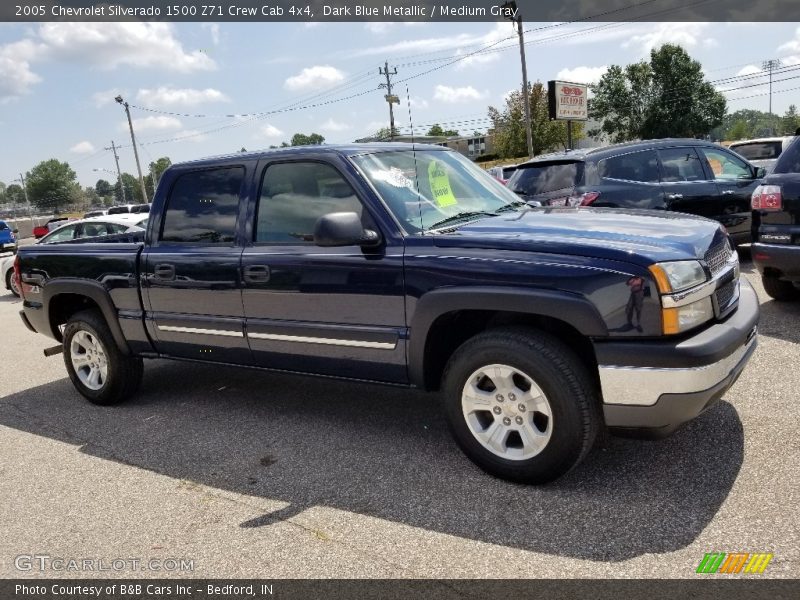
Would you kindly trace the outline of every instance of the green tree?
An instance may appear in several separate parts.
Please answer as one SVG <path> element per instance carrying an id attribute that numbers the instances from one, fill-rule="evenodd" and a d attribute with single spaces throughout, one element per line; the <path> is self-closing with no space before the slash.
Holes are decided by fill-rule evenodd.
<path id="1" fill-rule="evenodd" d="M 783 133 L 786 135 L 794 135 L 796 131 L 800 126 L 800 115 L 797 110 L 797 105 L 791 104 L 782 119 Z"/>
<path id="2" fill-rule="evenodd" d="M 452 137 L 460 135 L 457 130 L 445 130 L 438 123 L 433 125 L 427 133 L 428 136 L 441 136 Z"/>
<path id="3" fill-rule="evenodd" d="M 106 180 L 100 178 L 95 185 L 95 189 L 97 193 L 100 197 L 106 197 L 112 195 L 114 190 L 113 186 Z"/>
<path id="4" fill-rule="evenodd" d="M 590 135 L 606 134 L 615 142 L 631 140 L 671 137 L 694 137 L 708 134 L 723 121 L 726 111 L 726 99 L 704 77 L 700 63 L 692 59 L 682 47 L 672 44 L 667 44 L 651 51 L 649 63 L 644 61 L 623 67 L 616 65 L 610 67 L 597 84 L 592 86 L 594 96 L 589 107 L 590 117 L 603 123 Z"/>
<path id="5" fill-rule="evenodd" d="M 19 185 L 15 184 L 9 184 L 5 189 L 5 202 L 13 204 L 21 204 L 25 203 L 25 197 L 23 188 Z"/>
<path id="6" fill-rule="evenodd" d="M 6 201 L 6 196 L 5 194 L 6 190 L 6 184 L 2 182 L 0 182 L 0 203 L 5 203 Z"/>
<path id="7" fill-rule="evenodd" d="M 142 203 L 143 201 L 140 183 L 138 178 L 128 173 L 123 172 L 121 177 L 124 188 L 124 195 L 126 203 Z M 118 201 L 122 201 L 121 196 Z"/>
<path id="8" fill-rule="evenodd" d="M 319 134 L 315 133 L 311 133 L 310 135 L 306 135 L 301 133 L 295 133 L 291 139 L 290 145 L 293 146 L 320 145 L 324 143 L 325 138 Z"/>
<path id="9" fill-rule="evenodd" d="M 725 139 L 732 141 L 746 139 L 751 137 L 750 128 L 747 122 L 743 119 L 739 119 L 732 125 L 725 135 Z"/>
<path id="10" fill-rule="evenodd" d="M 81 189 L 77 181 L 76 174 L 66 162 L 61 162 L 56 159 L 51 159 L 42 162 L 37 165 L 26 174 L 26 179 L 28 194 L 31 203 L 41 209 L 49 209 L 57 211 L 79 200 L 81 195 Z"/>
<path id="11" fill-rule="evenodd" d="M 502 158 L 514 158 L 527 156 L 528 152 L 525 125 L 523 91 L 513 91 L 507 97 L 502 112 L 496 108 L 489 106 L 488 113 L 493 125 L 495 150 Z M 531 118 L 531 126 L 534 156 L 556 148 L 567 148 L 567 127 L 565 121 L 551 121 L 549 117 L 547 91 L 544 85 L 538 81 L 533 84 L 529 84 L 528 99 Z M 584 137 L 582 123 L 573 122 L 573 142 Z"/>
<path id="12" fill-rule="evenodd" d="M 149 170 L 156 182 L 156 185 L 160 180 L 162 175 L 166 170 L 172 163 L 170 157 L 162 157 L 149 164 Z"/>

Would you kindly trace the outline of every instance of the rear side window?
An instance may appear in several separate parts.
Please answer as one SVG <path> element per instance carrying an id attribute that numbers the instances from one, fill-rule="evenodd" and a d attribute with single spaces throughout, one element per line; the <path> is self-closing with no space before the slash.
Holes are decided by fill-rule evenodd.
<path id="1" fill-rule="evenodd" d="M 275 163 L 268 167 L 263 178 L 255 231 L 255 241 L 262 243 L 286 243 L 313 242 L 313 232 L 318 219 L 327 214 L 337 212 L 354 212 L 362 217 L 362 206 L 350 184 L 330 165 L 312 162 Z"/>
<path id="2" fill-rule="evenodd" d="M 783 145 L 782 141 L 775 141 L 771 142 L 756 142 L 734 145 L 729 148 L 748 160 L 766 160 L 778 158 L 781 154 Z"/>
<path id="3" fill-rule="evenodd" d="M 178 177 L 168 198 L 160 241 L 174 243 L 183 243 L 230 244 L 234 242 L 240 192 L 245 172 L 244 167 L 230 167 L 190 172 Z"/>
<path id="4" fill-rule="evenodd" d="M 773 173 L 800 173 L 800 146 L 798 142 L 799 137 L 795 139 L 791 144 L 780 156 Z"/>
<path id="5" fill-rule="evenodd" d="M 658 158 L 655 151 L 644 151 L 609 158 L 598 162 L 598 172 L 601 178 L 606 178 L 630 181 L 653 183 L 659 182 Z"/>
<path id="6" fill-rule="evenodd" d="M 658 151 L 662 166 L 662 181 L 667 182 L 679 182 L 702 181 L 707 179 L 702 166 L 700 158 L 693 148 L 671 148 Z"/>
<path id="7" fill-rule="evenodd" d="M 583 175 L 584 162 L 569 162 L 567 163 L 554 163 L 521 167 L 515 171 L 508 186 L 512 191 L 528 195 L 536 195 L 578 186 Z"/>

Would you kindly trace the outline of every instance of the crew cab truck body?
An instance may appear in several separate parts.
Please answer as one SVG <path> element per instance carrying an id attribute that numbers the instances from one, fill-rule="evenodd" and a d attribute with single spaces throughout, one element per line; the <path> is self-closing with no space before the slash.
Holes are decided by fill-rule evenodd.
<path id="1" fill-rule="evenodd" d="M 758 302 L 750 285 L 739 277 L 738 260 L 725 231 L 714 221 L 683 215 L 586 208 L 531 208 L 467 160 L 439 146 L 372 144 L 341 147 L 310 147 L 229 156 L 175 165 L 166 171 L 153 201 L 148 228 L 141 244 L 110 236 L 101 243 L 21 248 L 16 268 L 24 298 L 23 320 L 30 329 L 62 341 L 66 369 L 79 392 L 97 404 L 115 403 L 133 394 L 142 375 L 142 359 L 160 357 L 352 379 L 441 391 L 446 415 L 457 443 L 473 461 L 493 475 L 536 484 L 554 479 L 580 463 L 602 428 L 657 437 L 666 435 L 716 402 L 739 376 L 755 348 Z"/>
<path id="2" fill-rule="evenodd" d="M 762 276 L 762 282 L 767 293 L 773 298 L 780 301 L 800 300 L 800 144 L 796 136 L 793 142 L 779 157 L 774 169 L 754 192 L 752 198 L 753 243 L 751 249 L 754 262 Z"/>

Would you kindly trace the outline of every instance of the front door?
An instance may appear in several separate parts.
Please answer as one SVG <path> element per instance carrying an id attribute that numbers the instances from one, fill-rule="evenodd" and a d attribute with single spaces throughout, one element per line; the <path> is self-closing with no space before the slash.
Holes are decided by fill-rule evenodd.
<path id="1" fill-rule="evenodd" d="M 153 241 L 144 254 L 142 280 L 148 328 L 159 352 L 172 356 L 203 360 L 250 364 L 251 355 L 244 334 L 244 319 L 239 272 L 242 248 L 237 242 L 236 228 L 240 205 L 240 195 L 248 170 L 245 164 L 197 170 L 186 169 L 177 175 L 161 210 L 162 222 L 153 226 Z"/>
<path id="2" fill-rule="evenodd" d="M 399 383 L 407 381 L 405 353 L 405 318 L 403 288 L 403 246 L 383 236 L 383 245 L 374 249 L 351 246 L 322 248 L 313 243 L 314 226 L 319 217 L 332 212 L 357 212 L 365 228 L 378 230 L 375 219 L 358 196 L 368 192 L 348 173 L 343 159 L 326 154 L 331 159 L 263 162 L 260 168 L 250 245 L 245 248 L 242 258 L 243 298 L 248 339 L 256 365 L 278 369 Z"/>
<path id="3" fill-rule="evenodd" d="M 705 172 L 701 158 L 693 147 L 677 147 L 658 150 L 659 159 L 661 166 L 661 186 L 664 193 L 665 205 L 667 210 L 692 214 L 710 218 L 714 218 L 717 210 L 716 204 L 719 196 L 717 185 Z"/>

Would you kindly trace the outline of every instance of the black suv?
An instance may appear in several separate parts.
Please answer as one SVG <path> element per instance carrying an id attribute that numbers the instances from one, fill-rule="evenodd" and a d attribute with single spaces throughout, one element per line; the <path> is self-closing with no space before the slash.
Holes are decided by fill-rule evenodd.
<path id="1" fill-rule="evenodd" d="M 592 149 L 561 152 L 541 156 L 520 165 L 508 183 L 508 187 L 528 201 L 537 201 L 546 206 L 585 206 L 667 210 L 688 213 L 715 219 L 725 226 L 736 244 L 751 242 L 751 195 L 765 174 L 764 169 L 754 166 L 738 155 L 717 144 L 693 139 L 665 139 L 627 143 Z"/>
<path id="2" fill-rule="evenodd" d="M 755 191 L 752 197 L 753 244 L 752 249 L 753 260 L 761 274 L 765 290 L 775 300 L 800 300 L 800 145 L 796 139 L 779 158 L 774 170 Z"/>

